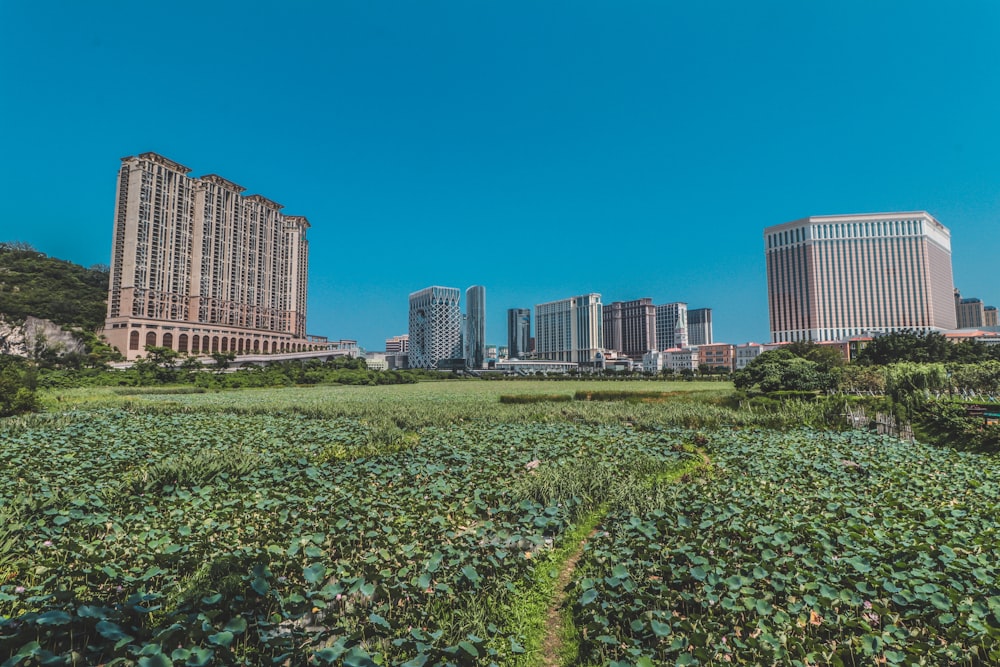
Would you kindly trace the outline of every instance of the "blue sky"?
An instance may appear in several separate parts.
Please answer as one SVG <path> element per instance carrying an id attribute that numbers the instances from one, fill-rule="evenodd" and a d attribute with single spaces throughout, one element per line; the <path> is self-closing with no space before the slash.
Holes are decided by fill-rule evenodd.
<path id="1" fill-rule="evenodd" d="M 50 255 L 86 264 L 109 263 L 116 173 L 121 157 L 154 150 L 193 169 L 194 174 L 216 173 L 285 205 L 285 212 L 309 217 L 311 249 L 309 331 L 381 349 L 385 337 L 407 331 L 407 295 L 428 285 L 486 285 L 488 340 L 505 343 L 505 310 L 594 291 L 607 302 L 643 297 L 713 308 L 716 339 L 735 343 L 769 337 L 762 229 L 808 215 L 926 209 L 952 230 L 954 280 L 963 293 L 999 306 L 1000 203 L 1000 3 L 992 2 L 558 2 L 202 2 L 142 3 L 120 0 L 81 3 L 10 0 L 0 3 L 0 240 L 23 240 Z"/>

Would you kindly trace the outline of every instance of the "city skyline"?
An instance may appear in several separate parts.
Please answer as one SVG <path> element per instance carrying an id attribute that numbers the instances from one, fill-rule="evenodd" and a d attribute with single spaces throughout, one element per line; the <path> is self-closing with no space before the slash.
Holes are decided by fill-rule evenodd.
<path id="1" fill-rule="evenodd" d="M 767 340 L 769 330 L 762 228 L 808 216 L 925 209 L 952 231 L 955 287 L 987 304 L 1000 303 L 1000 284 L 991 275 L 1000 247 L 999 137 L 993 128 L 1000 113 L 1000 5 L 977 0 L 954 7 L 931 2 L 745 5 L 506 3 L 502 6 L 395 5 L 376 7 L 338 3 L 301 9 L 222 1 L 201 8 L 200 21 L 158 6 L 3 3 L 0 14 L 0 86 L 11 103 L 0 110 L 5 127 L 0 192 L 6 210 L 0 240 L 27 242 L 46 254 L 86 265 L 112 263 L 113 203 L 108 196 L 120 156 L 154 152 L 233 180 L 310 218 L 309 332 L 380 349 L 386 337 L 406 331 L 406 295 L 418 285 L 484 285 L 490 290 L 485 339 L 505 341 L 505 311 L 597 289 L 607 304 L 649 296 L 658 304 L 680 301 L 713 308 L 715 341 Z M 884 37 L 899 34 L 933 34 L 913 49 L 890 49 Z M 192 74 L 162 54 L 175 53 L 207 67 Z M 271 89 L 251 105 L 229 91 Z M 135 55 L 136 33 L 152 55 Z M 241 36 L 268 35 L 251 47 Z"/>

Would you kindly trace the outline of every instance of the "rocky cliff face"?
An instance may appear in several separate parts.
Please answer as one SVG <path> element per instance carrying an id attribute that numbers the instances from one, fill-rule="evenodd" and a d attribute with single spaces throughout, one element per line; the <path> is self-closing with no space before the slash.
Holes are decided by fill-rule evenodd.
<path id="1" fill-rule="evenodd" d="M 84 353 L 85 347 L 72 332 L 64 330 L 58 325 L 50 321 L 29 316 L 22 325 L 11 323 L 0 317 L 0 353 L 24 357 L 34 357 L 41 350 L 51 350 L 60 354 L 73 353 Z"/>

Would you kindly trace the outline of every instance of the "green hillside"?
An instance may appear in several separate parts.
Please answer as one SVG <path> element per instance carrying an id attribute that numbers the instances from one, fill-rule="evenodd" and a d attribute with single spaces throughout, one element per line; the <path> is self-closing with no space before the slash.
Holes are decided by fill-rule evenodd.
<path id="1" fill-rule="evenodd" d="M 67 261 L 49 257 L 25 244 L 13 243 L 0 243 L 0 313 L 5 319 L 19 322 L 30 316 L 46 319 L 63 326 L 71 326 L 94 330 L 102 325 L 105 317 L 109 275 L 107 267 L 99 266 L 88 268 Z"/>

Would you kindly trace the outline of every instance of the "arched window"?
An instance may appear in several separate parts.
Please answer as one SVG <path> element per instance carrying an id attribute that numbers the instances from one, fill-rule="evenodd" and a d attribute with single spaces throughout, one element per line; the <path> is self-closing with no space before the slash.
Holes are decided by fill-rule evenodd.
<path id="1" fill-rule="evenodd" d="M 193 335 L 191 339 L 191 352 L 194 354 L 198 354 L 200 351 L 200 335 Z"/>
<path id="2" fill-rule="evenodd" d="M 265 354 L 269 353 L 268 352 L 268 341 L 264 340 L 262 346 L 262 352 Z"/>
<path id="3" fill-rule="evenodd" d="M 178 338 L 178 345 L 177 352 L 188 353 L 188 334 L 180 334 Z"/>
<path id="4" fill-rule="evenodd" d="M 258 352 L 259 350 L 259 346 L 260 342 L 259 339 L 255 339 L 253 345 L 254 352 Z"/>
<path id="5" fill-rule="evenodd" d="M 129 340 L 129 350 L 138 350 L 140 346 L 140 331 L 134 330 L 130 333 Z"/>
<path id="6" fill-rule="evenodd" d="M 156 333 L 152 331 L 146 333 L 146 345 L 151 346 L 156 346 Z"/>
<path id="7" fill-rule="evenodd" d="M 238 339 L 237 346 L 237 352 L 241 354 L 243 353 L 244 349 L 244 339 Z"/>
<path id="8" fill-rule="evenodd" d="M 212 336 L 212 352 L 215 353 L 219 352 L 219 338 L 218 336 L 214 336 L 213 338 Z"/>
<path id="9" fill-rule="evenodd" d="M 173 345 L 173 337 L 171 333 L 164 333 L 162 340 L 162 346 L 172 349 Z"/>

